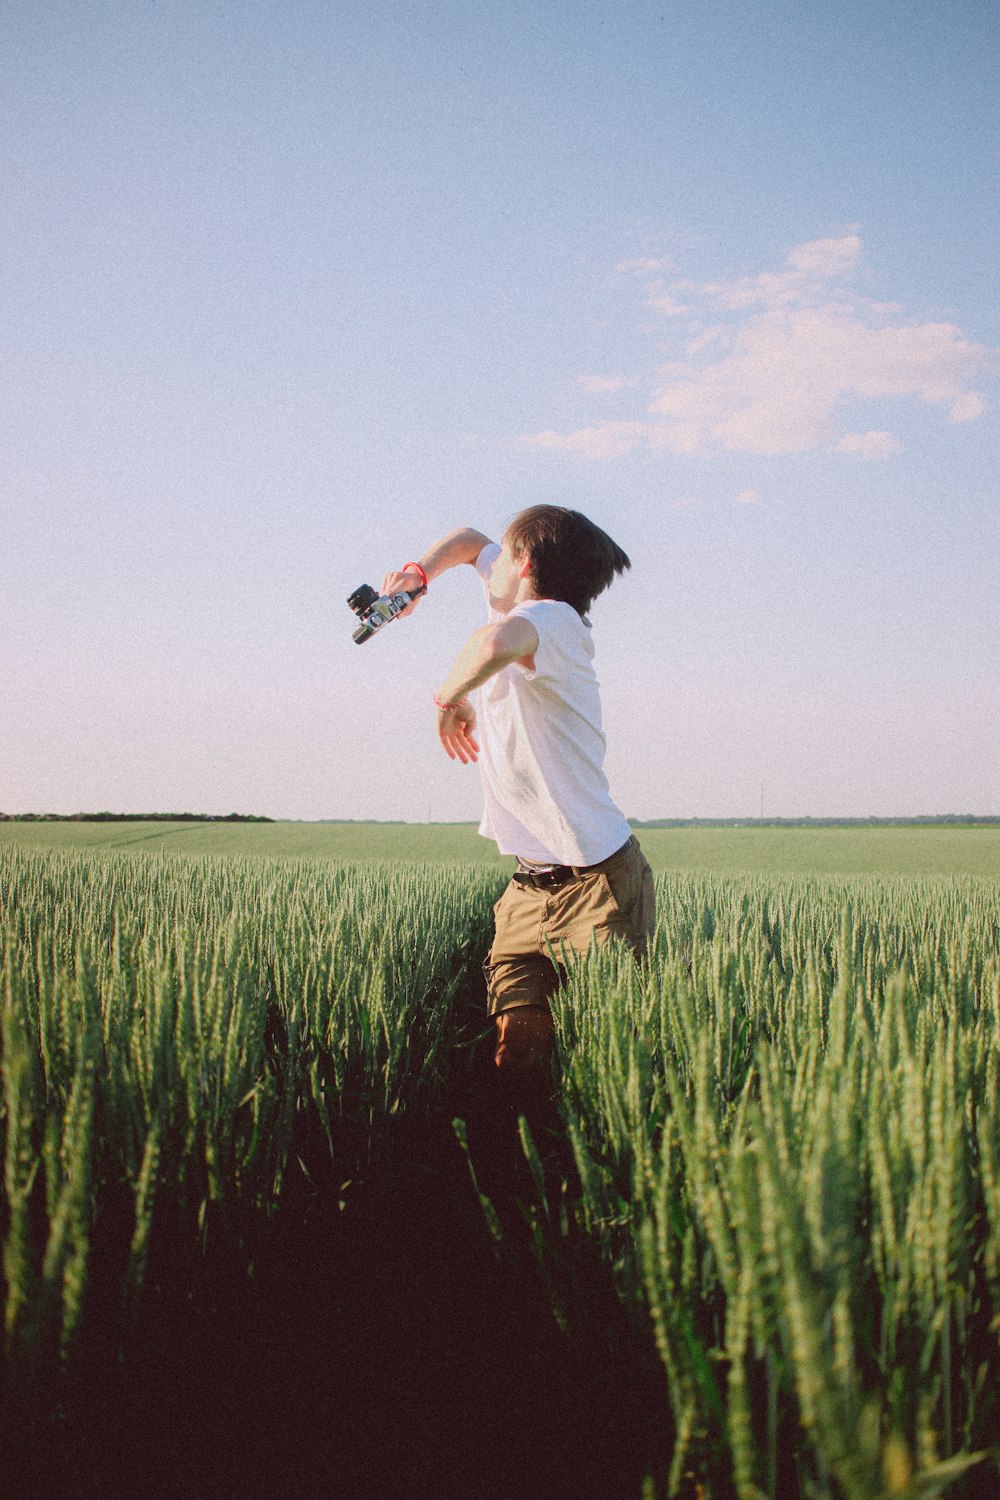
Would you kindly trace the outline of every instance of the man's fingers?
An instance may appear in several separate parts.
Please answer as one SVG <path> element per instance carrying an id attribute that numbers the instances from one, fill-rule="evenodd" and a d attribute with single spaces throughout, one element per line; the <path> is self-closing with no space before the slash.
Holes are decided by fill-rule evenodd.
<path id="1" fill-rule="evenodd" d="M 457 759 L 464 764 L 478 760 L 479 746 L 472 732 L 476 722 L 474 710 L 464 698 L 460 706 L 442 711 L 438 723 L 438 735 L 443 747 L 451 760 Z"/>
<path id="2" fill-rule="evenodd" d="M 422 582 L 419 575 L 415 573 L 407 573 L 396 570 L 388 573 L 382 578 L 381 593 L 386 594 L 396 593 L 404 590 L 411 592 L 422 586 Z"/>
<path id="3" fill-rule="evenodd" d="M 460 758 L 456 749 L 453 744 L 453 736 L 441 730 L 439 733 L 439 738 L 443 748 L 450 759 Z"/>
<path id="4" fill-rule="evenodd" d="M 464 764 L 469 763 L 470 760 L 474 761 L 476 757 L 476 752 L 470 745 L 464 734 L 456 734 L 453 739 L 453 743 L 457 757 Z"/>
<path id="5" fill-rule="evenodd" d="M 384 575 L 379 592 L 384 596 L 397 594 L 403 591 L 412 592 L 421 587 L 421 581 L 419 575 L 412 573 L 405 573 L 397 570 Z M 404 618 L 411 614 L 420 600 L 416 599 L 409 604 L 400 612 L 399 618 Z"/>
<path id="6" fill-rule="evenodd" d="M 479 747 L 475 740 L 461 733 L 441 732 L 439 737 L 447 755 L 453 760 L 458 759 L 461 763 L 466 764 L 477 759 Z"/>

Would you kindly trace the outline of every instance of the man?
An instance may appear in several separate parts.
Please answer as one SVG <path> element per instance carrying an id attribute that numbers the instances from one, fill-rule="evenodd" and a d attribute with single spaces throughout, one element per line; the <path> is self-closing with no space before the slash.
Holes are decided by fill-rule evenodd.
<path id="1" fill-rule="evenodd" d="M 440 742 L 451 760 L 480 763 L 485 803 L 480 832 L 517 859 L 517 869 L 495 910 L 496 930 L 486 969 L 490 1013 L 497 1025 L 496 1064 L 511 1080 L 538 1074 L 550 1054 L 553 1026 L 547 1000 L 562 978 L 554 960 L 618 937 L 641 954 L 654 925 L 653 877 L 627 822 L 611 798 L 602 766 L 605 746 L 590 624 L 585 613 L 596 596 L 631 565 L 627 556 L 607 534 L 576 511 L 543 504 L 519 513 L 507 528 L 499 546 L 477 530 L 461 528 L 434 544 L 419 562 L 385 576 L 383 593 L 426 586 L 448 568 L 473 564 L 485 585 L 489 622 L 467 640 L 434 698 Z M 478 715 L 469 695 L 479 689 Z"/>

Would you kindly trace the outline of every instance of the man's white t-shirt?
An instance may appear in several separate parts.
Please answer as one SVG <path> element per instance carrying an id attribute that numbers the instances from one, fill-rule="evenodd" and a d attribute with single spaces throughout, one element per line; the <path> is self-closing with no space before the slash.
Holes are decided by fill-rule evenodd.
<path id="1" fill-rule="evenodd" d="M 486 804 L 479 832 L 495 841 L 502 854 L 515 854 L 536 862 L 582 866 L 596 864 L 618 850 L 630 838 L 631 828 L 611 797 L 602 766 L 606 747 L 590 626 L 568 602 L 540 599 L 517 604 L 505 615 L 489 606 L 489 580 L 501 548 L 493 542 L 481 550 L 475 565 L 485 587 L 490 624 L 517 617 L 528 619 L 539 636 L 533 671 L 516 662 L 499 671 L 479 689 L 479 761 Z"/>

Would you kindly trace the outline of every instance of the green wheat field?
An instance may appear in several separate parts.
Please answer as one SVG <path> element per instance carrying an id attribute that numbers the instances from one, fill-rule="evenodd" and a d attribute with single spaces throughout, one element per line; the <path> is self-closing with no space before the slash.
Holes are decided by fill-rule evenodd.
<path id="1" fill-rule="evenodd" d="M 508 867 L 471 828 L 402 825 L 22 824 L 0 823 L 0 1124 L 5 1362 L 0 1401 L 0 1467 L 40 1494 L 141 1484 L 152 1466 L 188 1493 L 659 1497 L 846 1500 L 1000 1494 L 1000 829 L 640 829 L 657 881 L 658 933 L 640 966 L 614 947 L 579 960 L 554 1002 L 559 1050 L 555 1118 L 511 1115 L 484 1060 L 481 969 Z"/>

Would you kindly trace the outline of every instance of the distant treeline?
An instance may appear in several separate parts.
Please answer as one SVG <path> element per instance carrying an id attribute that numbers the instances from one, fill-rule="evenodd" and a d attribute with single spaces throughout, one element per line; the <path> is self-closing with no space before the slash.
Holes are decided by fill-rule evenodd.
<path id="1" fill-rule="evenodd" d="M 632 828 L 842 828 L 933 826 L 1000 826 L 1000 815 L 978 815 L 969 813 L 904 817 L 879 817 L 721 818 L 627 819 Z M 222 815 L 194 813 L 114 813 L 106 812 L 81 812 L 67 815 L 48 813 L 0 814 L 0 821 L 115 822 L 149 821 L 182 822 L 272 823 L 278 820 L 260 815 L 233 813 Z M 406 820 L 350 819 L 284 820 L 301 823 L 364 825 L 409 826 Z M 469 819 L 435 825 L 452 827 L 475 826 Z"/>
<path id="2" fill-rule="evenodd" d="M 0 821 L 119 822 L 146 821 L 242 822 L 259 823 L 271 823 L 273 819 L 258 815 L 232 813 L 225 815 L 210 815 L 185 812 L 179 813 L 113 813 L 104 811 L 91 813 L 82 812 L 66 815 L 48 813 L 0 814 Z"/>
<path id="3" fill-rule="evenodd" d="M 922 815 L 907 817 L 851 817 L 748 818 L 713 819 L 705 818 L 645 820 L 629 819 L 630 825 L 637 828 L 671 828 L 694 827 L 713 828 L 764 827 L 846 827 L 850 828 L 873 827 L 946 826 L 1000 826 L 1000 815 L 977 815 L 971 814 Z"/>

